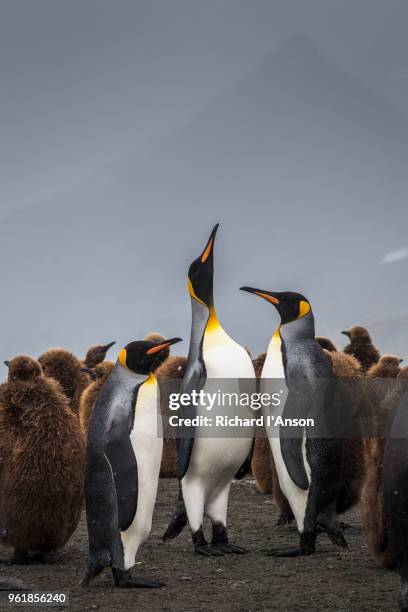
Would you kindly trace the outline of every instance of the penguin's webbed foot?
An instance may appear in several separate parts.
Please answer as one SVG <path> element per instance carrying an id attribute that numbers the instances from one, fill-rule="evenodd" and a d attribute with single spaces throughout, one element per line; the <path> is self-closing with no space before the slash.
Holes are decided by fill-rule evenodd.
<path id="1" fill-rule="evenodd" d="M 120 588 L 159 588 L 167 585 L 157 580 L 140 577 L 131 576 L 130 571 L 126 571 L 117 569 L 112 569 L 115 585 Z"/>
<path id="2" fill-rule="evenodd" d="M 240 546 L 234 544 L 230 544 L 228 539 L 227 528 L 223 523 L 214 521 L 212 524 L 212 539 L 211 546 L 216 549 L 226 554 L 246 554 L 248 551 L 244 548 Z"/>
<path id="3" fill-rule="evenodd" d="M 328 532 L 329 537 L 332 543 L 341 548 L 348 549 L 348 545 L 346 540 L 341 530 L 331 533 Z"/>
<path id="4" fill-rule="evenodd" d="M 314 529 L 305 531 L 300 534 L 300 546 L 296 547 L 276 548 L 265 552 L 267 556 L 282 557 L 293 557 L 310 555 L 315 552 L 316 532 L 317 530 Z"/>
<path id="5" fill-rule="evenodd" d="M 266 556 L 279 557 L 294 557 L 307 555 L 312 553 L 306 551 L 306 550 L 299 547 L 288 547 L 284 548 L 271 549 L 264 551 Z"/>
<path id="6" fill-rule="evenodd" d="M 41 555 L 42 559 L 44 563 L 51 564 L 55 564 L 57 560 L 56 554 L 56 550 L 50 549 L 52 550 L 44 551 Z"/>
<path id="7" fill-rule="evenodd" d="M 291 515 L 285 512 L 282 512 L 279 516 L 276 522 L 277 527 L 278 526 L 284 526 L 290 524 L 294 519 L 293 515 Z"/>
<path id="8" fill-rule="evenodd" d="M 337 521 L 330 520 L 319 520 L 319 526 L 326 532 L 330 539 L 333 544 L 341 548 L 347 549 L 348 545 L 346 540 L 343 534 L 343 528 L 341 523 Z"/>
<path id="9" fill-rule="evenodd" d="M 219 551 L 226 554 L 247 554 L 248 550 L 242 547 L 237 545 L 231 544 L 228 542 L 220 542 L 216 544 L 212 544 L 212 548 L 214 548 Z"/>
<path id="10" fill-rule="evenodd" d="M 13 556 L 11 558 L 8 562 L 9 565 L 26 565 L 33 564 L 38 562 L 38 556 L 31 556 L 28 551 L 24 551 L 14 550 Z"/>
<path id="11" fill-rule="evenodd" d="M 195 545 L 195 552 L 200 555 L 208 557 L 221 556 L 223 556 L 224 553 L 219 549 L 218 548 L 213 546 L 206 543 L 207 544 L 201 544 Z"/>
<path id="12" fill-rule="evenodd" d="M 197 554 L 208 557 L 223 556 L 224 553 L 213 545 L 208 544 L 201 526 L 198 530 L 192 533 L 192 538 L 195 551 Z"/>

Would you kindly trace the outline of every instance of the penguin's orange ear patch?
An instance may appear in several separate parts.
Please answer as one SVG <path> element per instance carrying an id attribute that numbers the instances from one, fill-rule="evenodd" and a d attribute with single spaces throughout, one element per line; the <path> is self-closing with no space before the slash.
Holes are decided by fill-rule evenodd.
<path id="1" fill-rule="evenodd" d="M 299 304 L 299 313 L 298 318 L 301 318 L 310 312 L 311 308 L 309 303 L 303 300 L 301 300 Z"/>
<path id="2" fill-rule="evenodd" d="M 122 366 L 123 366 L 127 368 L 127 352 L 125 348 L 123 348 L 120 352 L 118 358 L 118 359 Z"/>
<path id="3" fill-rule="evenodd" d="M 152 347 L 146 351 L 146 355 L 147 353 L 149 355 L 154 354 L 167 348 L 170 346 L 170 343 L 166 342 L 168 343 L 162 343 L 153 347 Z"/>
<path id="4" fill-rule="evenodd" d="M 261 292 L 255 291 L 256 294 L 266 300 L 272 303 L 273 304 L 279 304 L 279 300 L 275 297 L 271 295 Z"/>

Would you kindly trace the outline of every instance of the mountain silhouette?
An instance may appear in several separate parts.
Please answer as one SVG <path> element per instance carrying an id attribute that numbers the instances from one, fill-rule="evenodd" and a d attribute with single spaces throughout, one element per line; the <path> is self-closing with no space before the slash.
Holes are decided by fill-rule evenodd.
<path id="1" fill-rule="evenodd" d="M 407 291 L 393 274 L 379 267 L 380 255 L 405 242 L 406 220 L 397 217 L 407 190 L 408 130 L 406 121 L 393 107 L 323 56 L 310 40 L 299 35 L 287 41 L 231 87 L 227 88 L 181 129 L 171 134 L 144 161 L 135 163 L 131 155 L 106 171 L 56 199 L 8 216 L 0 227 L 0 254 L 3 265 L 1 313 L 5 359 L 18 352 L 37 354 L 50 345 L 65 345 L 80 352 L 95 342 L 130 341 L 153 329 L 189 338 L 190 315 L 185 280 L 189 263 L 198 256 L 215 221 L 222 223 L 216 245 L 216 305 L 225 328 L 255 351 L 265 347 L 277 317 L 273 311 L 237 291 L 243 283 L 267 288 L 299 290 L 311 298 L 320 332 L 333 333 L 354 319 L 377 320 L 399 314 L 407 302 Z"/>

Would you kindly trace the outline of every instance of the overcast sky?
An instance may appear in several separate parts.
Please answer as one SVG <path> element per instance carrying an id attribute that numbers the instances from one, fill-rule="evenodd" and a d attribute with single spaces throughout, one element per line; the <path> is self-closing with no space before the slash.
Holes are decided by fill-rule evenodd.
<path id="1" fill-rule="evenodd" d="M 387 255 L 407 250 L 406 162 L 408 158 L 408 74 L 406 33 L 407 4 L 399 0 L 163 0 L 3 0 L 0 4 L 0 245 L 4 293 L 0 309 L 5 359 L 18 352 L 37 354 L 51 345 L 64 345 L 80 353 L 93 342 L 127 341 L 158 326 L 162 332 L 187 338 L 180 350 L 187 351 L 189 320 L 184 284 L 187 265 L 198 254 L 214 222 L 221 221 L 216 267 L 219 310 L 224 326 L 256 352 L 264 348 L 276 319 L 250 297 L 233 293 L 242 284 L 261 284 L 270 289 L 299 289 L 314 298 L 319 331 L 340 339 L 339 331 L 355 322 L 366 323 L 407 315 L 408 288 L 399 280 L 406 269 L 406 259 Z"/>

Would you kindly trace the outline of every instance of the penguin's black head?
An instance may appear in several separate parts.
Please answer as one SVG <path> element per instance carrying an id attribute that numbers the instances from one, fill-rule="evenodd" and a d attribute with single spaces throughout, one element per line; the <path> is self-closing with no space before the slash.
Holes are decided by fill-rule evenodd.
<path id="1" fill-rule="evenodd" d="M 157 342 L 143 340 L 131 342 L 120 351 L 118 359 L 119 363 L 124 367 L 138 374 L 151 374 L 162 361 L 161 352 L 167 350 L 171 345 L 181 341 L 181 338 L 173 338 Z"/>
<path id="2" fill-rule="evenodd" d="M 218 223 L 213 229 L 205 247 L 202 253 L 190 266 L 188 274 L 188 287 L 190 295 L 192 298 L 204 304 L 210 309 L 213 305 L 213 275 L 214 271 L 213 258 L 213 253 L 214 241 L 218 227 Z"/>
<path id="3" fill-rule="evenodd" d="M 312 310 L 309 301 L 301 294 L 293 292 L 274 292 L 248 287 L 241 287 L 241 290 L 257 295 L 273 304 L 279 313 L 281 318 L 281 324 L 283 325 L 305 316 Z"/>

